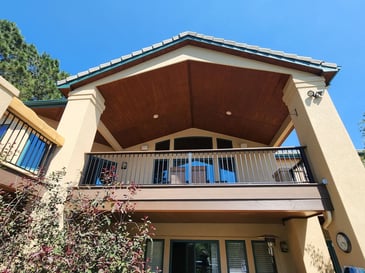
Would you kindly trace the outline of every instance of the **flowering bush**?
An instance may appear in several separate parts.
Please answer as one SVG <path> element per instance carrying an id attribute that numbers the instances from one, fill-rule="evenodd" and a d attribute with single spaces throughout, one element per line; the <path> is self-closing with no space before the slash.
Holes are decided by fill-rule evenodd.
<path id="1" fill-rule="evenodd" d="M 90 200 L 84 196 L 72 194 L 72 192 L 63 190 L 59 184 L 64 172 L 58 172 L 47 178 L 41 178 L 36 181 L 32 180 L 24 180 L 15 192 L 0 191 L 0 222 L 1 226 L 0 235 L 0 273 L 21 272 L 88 272 L 92 273 L 121 272 L 129 272 L 143 273 L 150 272 L 145 263 L 145 246 L 153 234 L 154 228 L 147 217 L 137 221 L 133 220 L 134 205 L 131 201 L 131 196 L 136 193 L 136 187 L 132 185 L 127 187 L 127 192 L 122 200 L 114 198 L 112 190 L 106 191 L 97 198 Z"/>

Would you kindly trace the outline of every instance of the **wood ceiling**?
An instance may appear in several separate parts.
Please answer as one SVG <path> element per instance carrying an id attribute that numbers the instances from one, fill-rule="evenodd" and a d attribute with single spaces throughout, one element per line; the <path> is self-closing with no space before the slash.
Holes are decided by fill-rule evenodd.
<path id="1" fill-rule="evenodd" d="M 164 212 L 144 212 L 136 211 L 133 216 L 136 220 L 142 219 L 146 214 L 153 223 L 251 223 L 282 224 L 286 219 L 297 218 L 309 218 L 320 214 L 323 212 L 317 211 L 256 211 L 234 212 L 230 211 L 220 212 L 172 212 L 168 213 Z"/>
<path id="2" fill-rule="evenodd" d="M 270 72 L 254 70 L 194 61 L 185 61 L 102 85 L 98 87 L 106 102 L 106 108 L 101 118 L 104 123 L 123 148 L 125 148 L 192 127 L 225 134 L 269 145 L 289 113 L 287 108 L 282 100 L 282 91 L 288 79 L 288 75 Z M 157 119 L 152 118 L 155 114 L 159 115 Z M 226 114 L 227 110 L 231 112 L 230 116 Z"/>

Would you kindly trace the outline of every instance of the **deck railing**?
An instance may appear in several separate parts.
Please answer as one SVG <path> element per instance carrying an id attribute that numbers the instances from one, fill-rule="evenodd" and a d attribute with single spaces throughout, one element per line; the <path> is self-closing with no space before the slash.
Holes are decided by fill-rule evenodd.
<path id="1" fill-rule="evenodd" d="M 86 162 L 80 184 L 98 186 L 134 183 L 141 185 L 151 185 L 172 184 L 176 185 L 225 183 L 264 184 L 287 183 L 309 183 L 314 181 L 305 156 L 304 147 L 297 147 L 293 148 L 274 148 L 234 149 L 174 151 L 128 152 L 98 153 L 86 153 Z"/>
<path id="2" fill-rule="evenodd" d="M 0 160 L 2 164 L 18 170 L 25 171 L 33 175 L 39 175 L 45 171 L 50 159 L 50 157 L 55 146 L 52 142 L 28 124 L 9 111 L 6 111 L 0 119 Z"/>

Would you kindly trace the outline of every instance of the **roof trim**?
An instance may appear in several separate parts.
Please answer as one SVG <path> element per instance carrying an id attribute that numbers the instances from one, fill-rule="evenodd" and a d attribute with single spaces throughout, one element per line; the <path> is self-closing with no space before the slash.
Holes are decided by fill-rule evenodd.
<path id="1" fill-rule="evenodd" d="M 216 46 L 256 56 L 263 58 L 267 58 L 273 61 L 277 61 L 289 63 L 289 64 L 302 66 L 306 68 L 317 69 L 325 73 L 330 73 L 329 82 L 340 68 L 337 64 L 311 58 L 269 49 L 237 42 L 220 38 L 216 38 L 212 36 L 208 36 L 194 32 L 186 31 L 171 38 L 142 49 L 100 65 L 66 78 L 57 82 L 58 88 L 61 89 L 69 89 L 74 84 L 101 74 L 149 55 L 185 41 L 193 41 L 208 45 Z"/>
<path id="2" fill-rule="evenodd" d="M 51 100 L 45 100 L 29 101 L 25 101 L 24 104 L 29 107 L 32 108 L 44 108 L 61 106 L 66 106 L 67 102 L 67 99 L 65 98 L 61 98 L 63 99 Z"/>

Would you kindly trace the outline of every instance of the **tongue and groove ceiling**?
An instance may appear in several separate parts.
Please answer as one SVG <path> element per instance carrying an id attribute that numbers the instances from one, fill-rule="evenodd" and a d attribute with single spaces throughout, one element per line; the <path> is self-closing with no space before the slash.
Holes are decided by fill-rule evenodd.
<path id="1" fill-rule="evenodd" d="M 190 128 L 197 128 L 224 134 L 268 145 L 283 139 L 277 134 L 282 128 L 291 129 L 288 110 L 282 101 L 283 89 L 290 76 L 286 74 L 237 67 L 189 59 L 143 73 L 100 85 L 98 81 L 113 74 L 173 52 L 186 46 L 209 51 L 209 54 L 226 54 L 240 59 L 244 58 L 278 67 L 287 68 L 323 77 L 327 85 L 340 69 L 336 64 L 310 58 L 222 39 L 191 32 L 183 32 L 178 35 L 143 49 L 69 77 L 58 82 L 58 87 L 65 96 L 86 84 L 95 84 L 105 99 L 106 108 L 101 117 L 103 123 L 124 149 L 166 135 Z M 104 138 L 97 133 L 95 140 L 105 144 Z"/>
<path id="2" fill-rule="evenodd" d="M 288 79 L 288 75 L 193 61 L 185 61 L 102 85 L 98 87 L 106 102 L 106 109 L 102 115 L 102 120 L 122 147 L 126 148 L 153 139 L 189 128 L 197 128 L 220 133 L 269 145 L 275 135 L 288 115 L 288 111 L 282 100 L 282 91 L 285 84 Z M 227 115 L 228 110 L 232 115 Z M 152 117 L 158 115 L 157 119 Z"/>

